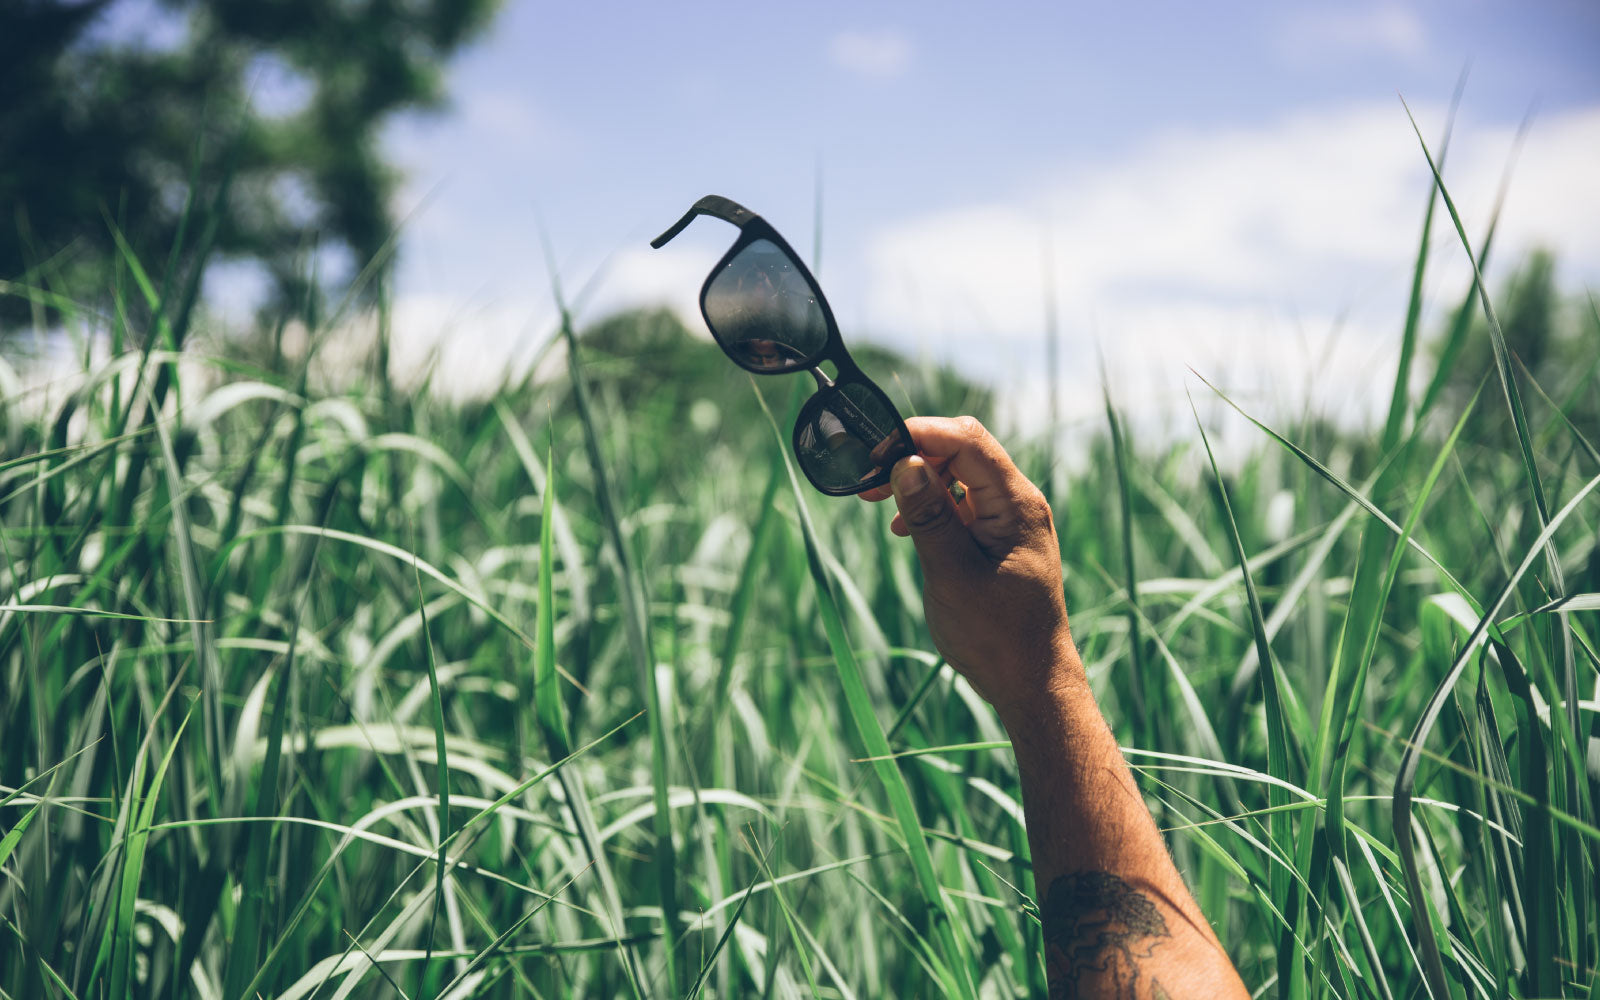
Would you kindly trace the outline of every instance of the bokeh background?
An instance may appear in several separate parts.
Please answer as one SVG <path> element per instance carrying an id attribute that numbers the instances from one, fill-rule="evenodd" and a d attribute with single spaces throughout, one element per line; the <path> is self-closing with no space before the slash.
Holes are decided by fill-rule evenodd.
<path id="1" fill-rule="evenodd" d="M 1444 174 L 1474 240 L 1504 197 L 1491 278 L 1505 279 L 1537 247 L 1553 253 L 1555 285 L 1572 294 L 1600 280 L 1600 204 L 1589 181 L 1600 155 L 1600 10 L 1581 0 L 1530 3 L 807 4 L 805 8 L 741 4 L 460 4 L 462 29 L 415 54 L 428 86 L 403 88 L 364 125 L 365 155 L 393 170 L 360 220 L 310 144 L 353 138 L 337 124 L 282 134 L 268 186 L 279 214 L 277 277 L 287 270 L 282 249 L 317 247 L 319 281 L 335 286 L 357 272 L 397 223 L 392 287 L 395 366 L 412 374 L 436 359 L 438 391 L 479 396 L 527 366 L 555 319 L 548 269 L 558 269 L 581 324 L 621 309 L 668 303 L 701 332 L 694 295 L 728 235 L 703 224 L 660 254 L 644 244 L 699 195 L 719 192 L 753 207 L 813 255 L 848 338 L 881 341 L 919 358 L 949 362 L 1004 391 L 999 413 L 1028 431 L 1045 425 L 1051 381 L 1062 421 L 1094 413 L 1099 354 L 1144 415 L 1179 410 L 1188 365 L 1270 406 L 1307 407 L 1343 423 L 1369 422 L 1388 400 L 1373 371 L 1393 368 L 1430 176 L 1403 100 L 1432 148 L 1442 152 L 1452 94 L 1461 93 Z M 336 60 L 364 50 L 328 27 L 281 4 L 284 23 L 246 37 L 229 93 L 212 96 L 211 122 L 220 127 L 227 99 L 248 100 L 269 125 L 313 117 L 340 87 Z M 79 46 L 171 52 L 191 38 L 191 5 L 122 0 L 87 5 Z M 213 265 L 204 290 L 225 321 L 246 328 L 278 285 L 257 261 Z M 1453 233 L 1441 229 L 1425 324 L 1440 326 L 1433 302 L 1455 298 L 1470 276 Z M 180 200 L 185 164 L 181 141 L 167 144 L 161 198 Z M 93 203 L 115 199 L 86 180 L 79 207 L 97 225 Z M 1044 364 L 1047 331 L 1060 337 L 1054 373 Z"/>
<path id="2" fill-rule="evenodd" d="M 1600 14 L 1591 3 L 817 4 L 789 7 L 588 5 L 558 13 L 536 5 L 508 9 L 491 37 L 452 71 L 454 115 L 400 125 L 387 138 L 410 177 L 399 207 L 422 205 L 406 238 L 399 305 L 419 343 L 453 319 L 463 335 L 445 351 L 448 369 L 469 382 L 475 366 L 451 358 L 514 355 L 522 323 L 549 315 L 537 221 L 541 217 L 568 282 L 596 281 L 590 311 L 667 301 L 699 327 L 693 298 L 728 234 L 705 224 L 661 254 L 644 243 L 701 193 L 725 193 L 767 216 L 798 246 L 819 246 L 824 286 L 847 332 L 954 363 L 1007 390 L 1006 416 L 1036 428 L 1044 410 L 1043 330 L 1054 322 L 1063 340 L 1058 374 L 1079 418 L 1097 407 L 1095 350 L 1150 403 L 1180 408 L 1185 364 L 1273 398 L 1351 419 L 1370 418 L 1387 399 L 1370 374 L 1393 365 L 1430 176 L 1401 98 L 1433 147 L 1440 144 L 1452 93 L 1464 75 L 1461 110 L 1445 173 L 1470 234 L 1481 239 L 1504 173 L 1511 171 L 1499 241 L 1502 274 L 1538 245 L 1556 254 L 1558 283 L 1575 290 L 1600 281 L 1600 203 L 1588 181 L 1600 159 Z M 1455 294 L 1471 275 L 1446 229 L 1430 292 Z"/>

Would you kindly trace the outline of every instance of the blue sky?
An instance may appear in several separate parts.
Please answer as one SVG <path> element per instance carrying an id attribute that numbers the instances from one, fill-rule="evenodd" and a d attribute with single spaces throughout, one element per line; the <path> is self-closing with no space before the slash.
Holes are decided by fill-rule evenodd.
<path id="1" fill-rule="evenodd" d="M 1556 247 L 1569 286 L 1600 283 L 1600 3 L 1455 1 L 1446 3 L 1105 3 L 509 4 L 489 35 L 450 68 L 451 108 L 395 124 L 386 142 L 409 176 L 396 208 L 412 216 L 402 246 L 398 309 L 408 357 L 439 349 L 447 383 L 464 391 L 511 366 L 547 333 L 552 311 L 538 229 L 541 219 L 569 286 L 595 281 L 580 318 L 651 301 L 676 305 L 699 328 L 692 298 L 733 230 L 704 221 L 662 252 L 644 244 L 702 193 L 724 193 L 766 216 L 799 247 L 812 248 L 821 185 L 822 282 L 848 337 L 873 338 L 964 367 L 1009 389 L 1021 424 L 1041 399 L 1046 257 L 1068 356 L 1061 376 L 1073 390 L 1092 388 L 1097 348 L 1125 390 L 1172 402 L 1190 364 L 1251 394 L 1346 415 L 1368 412 L 1373 371 L 1391 362 L 1427 189 L 1427 171 L 1398 95 L 1409 101 L 1431 144 L 1438 140 L 1458 74 L 1471 66 L 1446 176 L 1477 238 L 1523 115 L 1538 107 L 1506 201 L 1506 243 L 1490 281 L 1535 242 Z M 1433 300 L 1439 309 L 1458 294 L 1468 272 L 1450 231 L 1440 228 Z"/>

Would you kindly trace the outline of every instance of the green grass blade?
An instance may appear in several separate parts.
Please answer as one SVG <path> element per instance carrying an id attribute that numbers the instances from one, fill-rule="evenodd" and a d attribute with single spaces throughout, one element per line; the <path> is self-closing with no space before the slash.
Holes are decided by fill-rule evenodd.
<path id="1" fill-rule="evenodd" d="M 200 690 L 205 754 L 202 758 L 205 773 L 215 792 L 219 791 L 223 780 L 222 743 L 222 681 L 216 653 L 205 617 L 206 602 L 193 542 L 193 532 L 186 509 L 186 491 L 183 486 L 171 436 L 164 421 L 156 417 L 153 421 L 162 453 L 172 521 L 170 535 L 175 545 L 184 606 L 193 622 L 189 626 L 194 648 L 198 686 Z"/>
<path id="2" fill-rule="evenodd" d="M 1536 808 L 1527 811 L 1521 836 L 1522 882 L 1527 886 L 1544 888 L 1528 893 L 1523 899 L 1526 934 L 1525 955 L 1528 963 L 1525 972 L 1534 995 L 1553 996 L 1561 994 L 1559 896 L 1548 888 L 1558 885 L 1555 838 L 1549 816 L 1550 788 L 1549 760 L 1543 740 L 1538 734 L 1542 728 L 1527 672 L 1508 645 L 1490 640 L 1511 693 L 1517 699 L 1519 732 L 1529 735 L 1518 749 L 1521 764 L 1520 791 L 1533 796 Z"/>
<path id="3" fill-rule="evenodd" d="M 729 621 L 718 657 L 718 670 L 712 702 L 713 711 L 718 714 L 726 709 L 735 661 L 758 590 L 758 584 L 768 568 L 765 564 L 769 540 L 773 532 L 777 517 L 775 502 L 778 489 L 784 480 L 781 463 L 773 462 L 762 494 L 748 552 L 735 585 L 729 615 Z"/>
<path id="4" fill-rule="evenodd" d="M 1102 392 L 1116 476 L 1124 586 L 1128 604 L 1127 613 L 1129 651 L 1132 668 L 1131 675 L 1119 670 L 1118 675 L 1128 678 L 1123 690 L 1136 713 L 1136 743 L 1165 746 L 1168 741 L 1161 737 L 1169 716 L 1166 696 L 1166 680 L 1161 671 L 1147 670 L 1145 645 L 1141 629 L 1142 613 L 1139 600 L 1132 517 L 1131 487 L 1127 467 L 1129 461 L 1121 422 L 1112 401 L 1102 359 Z"/>
<path id="5" fill-rule="evenodd" d="M 1289 729 L 1280 688 L 1279 669 L 1271 651 L 1264 616 L 1228 495 L 1198 411 L 1193 411 L 1213 477 L 1220 513 L 1242 573 L 1260 668 L 1268 734 L 1268 773 L 1283 781 L 1296 782 L 1291 770 Z M 1279 989 L 1298 990 L 1300 971 L 1299 954 L 1280 941 Z M 1275 811 L 1270 820 L 1270 835 L 1273 848 L 1286 853 L 1290 850 L 1292 831 L 1287 813 Z M 1292 895 L 1288 874 L 1274 868 L 1270 881 L 1272 898 L 1281 907 Z M 1269 786 L 1269 801 L 1273 807 L 1288 805 L 1287 794 L 1276 786 Z M 1298 937 L 1298 913 L 1290 912 L 1286 918 L 1285 936 Z M 1282 983 L 1285 979 L 1291 980 L 1286 988 Z"/>
<path id="6" fill-rule="evenodd" d="M 538 605 L 536 615 L 534 668 L 533 673 L 535 710 L 546 747 L 552 758 L 564 757 L 570 750 L 570 737 L 559 695 L 554 629 L 555 613 L 553 574 L 555 555 L 553 538 L 554 480 L 552 476 L 547 478 L 543 492 L 539 552 L 538 583 Z"/>
<path id="7" fill-rule="evenodd" d="M 1541 528 L 1550 522 L 1549 502 L 1538 467 L 1528 422 L 1507 344 L 1470 242 L 1441 174 L 1407 107 L 1407 111 L 1435 181 L 1472 268 L 1473 281 L 1488 326 L 1497 373 L 1514 426 L 1525 477 Z M 1570 627 L 1565 614 L 1556 616 L 1553 627 L 1560 674 L 1561 696 L 1565 703 L 1566 733 L 1576 736 L 1580 725 L 1578 704 L 1581 697 Z M 1587 902 L 1593 893 L 1592 859 L 1586 864 L 1575 840 L 1565 833 L 1563 852 L 1573 867 L 1567 872 L 1577 898 L 1577 923 L 1584 923 L 1583 940 L 1587 943 Z M 1547 536 L 1544 549 L 1550 589 L 1558 593 L 1566 591 L 1561 559 L 1552 538 Z M 1567 767 L 1564 776 L 1565 796 L 1575 804 L 1589 796 L 1582 767 Z M 1578 746 L 1569 744 L 1566 754 L 1582 758 Z M 1586 947 L 1579 946 L 1578 957 L 1586 961 Z"/>
<path id="8" fill-rule="evenodd" d="M 4 866 L 5 862 L 14 850 L 29 826 L 43 807 L 45 803 L 41 800 L 10 828 L 0 840 L 0 867 Z"/>
<path id="9" fill-rule="evenodd" d="M 564 774 L 566 766 L 612 738 L 637 719 L 636 714 L 565 757 L 537 770 L 455 828 L 441 847 L 446 847 L 481 828 L 483 824 L 524 793 L 547 778 Z M 246 995 L 252 996 L 276 967 L 285 948 L 293 942 L 293 933 L 318 900 L 314 892 L 304 896 L 285 922 L 279 939 L 267 953 L 246 989 Z M 310 881 L 311 888 L 319 887 L 337 868 L 343 849 L 357 839 L 347 833 Z M 630 938 L 607 939 L 625 955 L 631 955 L 637 942 Z M 402 879 L 390 895 L 390 902 L 398 896 L 405 883 Z M 436 857 L 433 851 L 427 851 L 428 858 Z M 423 861 L 413 871 L 420 869 Z"/>
<path id="10" fill-rule="evenodd" d="M 677 865 L 668 795 L 670 762 L 662 706 L 656 681 L 647 602 L 642 574 L 636 569 L 610 486 L 607 469 L 601 449 L 597 417 L 589 399 L 587 384 L 582 368 L 580 347 L 568 313 L 562 308 L 562 331 L 568 351 L 568 371 L 594 482 L 594 494 L 617 565 L 627 641 L 634 667 L 635 683 L 646 706 L 651 748 L 651 768 L 656 809 L 653 820 L 654 856 L 657 889 L 662 915 L 668 989 L 674 993 L 680 991 L 678 944 L 682 938 L 681 918 L 677 900 Z"/>
<path id="11" fill-rule="evenodd" d="M 133 954 L 136 948 L 134 918 L 136 901 L 155 812 L 165 778 L 192 712 L 192 704 L 169 743 L 136 811 L 136 817 L 124 845 L 124 858 L 118 899 L 117 940 L 113 951 L 109 978 L 110 996 L 127 996 L 132 972 Z"/>
<path id="12" fill-rule="evenodd" d="M 565 581 L 571 609 L 580 628 L 587 628 L 592 616 L 587 579 L 581 571 L 583 564 L 582 553 L 565 506 L 556 499 L 552 499 L 552 513 L 554 540 L 563 565 L 574 568 Z M 503 400 L 496 399 L 495 410 L 523 468 L 534 488 L 542 494 L 548 487 L 549 470 L 540 464 L 526 432 Z"/>
<path id="13" fill-rule="evenodd" d="M 439 583 L 467 601 L 513 635 L 528 649 L 535 648 L 535 641 L 488 601 L 486 597 L 469 589 L 427 561 L 401 547 L 373 538 L 342 530 L 311 525 L 284 524 L 267 526 L 242 534 L 224 547 L 214 561 L 214 576 L 221 573 L 221 569 L 234 548 L 249 540 L 278 534 L 303 535 L 347 543 L 389 556 Z"/>
<path id="14" fill-rule="evenodd" d="M 1322 732 L 1331 731 L 1330 722 L 1338 719 L 1337 742 L 1333 749 L 1327 789 L 1328 806 L 1326 828 L 1331 850 L 1338 861 L 1343 865 L 1348 855 L 1345 833 L 1344 793 L 1351 746 L 1357 726 L 1368 674 L 1377 645 L 1382 621 L 1382 614 L 1398 576 L 1407 538 L 1411 536 L 1478 399 L 1476 393 L 1441 447 L 1414 501 L 1400 538 L 1392 547 L 1387 569 L 1370 602 L 1371 616 L 1364 622 L 1355 623 L 1358 630 L 1346 639 L 1360 642 L 1354 664 L 1354 675 L 1346 688 L 1330 694 Z"/>
<path id="15" fill-rule="evenodd" d="M 1413 920 L 1417 937 L 1417 949 L 1425 971 L 1430 994 L 1437 1000 L 1450 996 L 1445 976 L 1440 948 L 1434 933 L 1430 906 L 1422 885 L 1410 823 L 1412 798 L 1423 747 L 1456 683 L 1504 605 L 1527 570 L 1545 549 L 1556 530 L 1576 508 L 1600 483 L 1599 475 L 1580 489 L 1548 523 L 1522 561 L 1486 609 L 1431 697 L 1405 745 L 1394 789 L 1393 820 L 1399 854 L 1414 907 Z"/>
<path id="16" fill-rule="evenodd" d="M 808 561 L 817 596 L 817 606 L 844 692 L 848 710 L 868 757 L 885 758 L 891 753 L 882 727 L 873 710 L 859 666 L 849 642 L 799 480 L 787 453 L 788 445 L 758 388 L 757 396 L 773 430 L 777 448 L 783 449 L 785 464 L 796 501 Z M 969 1000 L 975 996 L 969 964 L 956 929 L 956 916 L 935 875 L 932 859 L 904 777 L 891 759 L 878 759 L 873 764 L 887 795 L 932 923 L 942 959 L 953 972 L 957 994 Z"/>
<path id="17" fill-rule="evenodd" d="M 781 887 L 767 863 L 764 853 L 751 850 L 761 873 L 766 876 L 772 897 L 775 901 L 783 923 L 790 936 L 794 951 L 799 961 L 812 997 L 819 996 L 818 983 L 813 969 L 806 938 L 802 934 L 795 915 Z"/>
<path id="18" fill-rule="evenodd" d="M 1417 408 L 1417 422 L 1421 422 L 1439 400 L 1451 378 L 1471 328 L 1471 319 L 1476 310 L 1477 287 L 1470 284 L 1451 315 L 1451 320 L 1440 346 L 1435 370 Z M 1512 152 L 1503 168 L 1500 181 L 1476 262 L 1476 268 L 1481 273 L 1486 269 L 1511 181 L 1518 152 L 1525 138 L 1531 119 L 1526 117 L 1519 127 Z"/>
<path id="19" fill-rule="evenodd" d="M 1404 533 L 1402 528 L 1360 491 L 1309 453 L 1251 415 L 1203 376 L 1197 372 L 1193 373 L 1235 410 L 1285 448 L 1319 475 L 1338 489 L 1398 537 Z M 1413 538 L 1407 544 L 1425 558 L 1437 569 L 1452 588 L 1476 608 L 1477 604 L 1473 596 L 1429 550 Z"/>
<path id="20" fill-rule="evenodd" d="M 694 1000 L 700 995 L 711 973 L 717 967 L 717 960 L 733 936 L 750 898 L 759 880 L 759 876 L 752 879 L 728 920 L 726 927 L 711 950 L 702 961 L 701 971 L 687 993 L 687 1000 Z"/>
<path id="21" fill-rule="evenodd" d="M 1541 526 L 1549 521 L 1548 502 L 1532 448 L 1526 415 L 1510 360 L 1510 353 L 1469 239 L 1454 203 L 1445 185 L 1439 169 L 1408 107 L 1407 113 L 1434 178 L 1436 188 L 1444 202 L 1472 268 L 1473 282 L 1489 329 L 1496 367 L 1504 397 L 1513 420 L 1526 479 L 1539 514 Z M 1552 574 L 1559 580 L 1559 561 L 1551 549 Z"/>
<path id="22" fill-rule="evenodd" d="M 1380 441 L 1380 448 L 1384 453 L 1393 450 L 1399 443 L 1410 393 L 1410 374 L 1417 341 L 1422 310 L 1423 287 L 1431 242 L 1431 230 L 1437 202 L 1436 189 L 1431 188 L 1415 258 L 1398 363 L 1388 413 Z M 1444 164 L 1454 123 L 1466 81 L 1466 74 L 1463 70 L 1453 94 L 1440 146 L 1439 163 Z"/>
<path id="23" fill-rule="evenodd" d="M 243 869 L 239 883 L 242 890 L 242 898 L 230 950 L 223 996 L 243 999 L 245 985 L 256 970 L 260 944 L 259 935 L 268 901 L 266 889 L 266 863 L 271 838 L 270 831 L 257 831 L 252 826 L 246 834 Z M 257 818 L 274 815 L 277 801 L 278 775 L 288 704 L 288 694 L 293 682 L 294 643 L 291 642 L 284 666 L 277 679 L 277 691 L 268 735 L 267 750 L 258 784 L 253 813 Z"/>
<path id="24" fill-rule="evenodd" d="M 428 678 L 432 724 L 435 740 L 438 792 L 438 809 L 437 814 L 439 853 L 435 869 L 434 913 L 428 924 L 425 950 L 430 956 L 433 951 L 433 936 L 439 910 L 445 898 L 445 876 L 446 866 L 443 843 L 450 837 L 449 802 L 449 768 L 444 711 L 432 636 L 429 627 L 420 572 L 413 562 L 417 591 L 418 608 L 421 621 L 420 639 L 423 646 Z"/>

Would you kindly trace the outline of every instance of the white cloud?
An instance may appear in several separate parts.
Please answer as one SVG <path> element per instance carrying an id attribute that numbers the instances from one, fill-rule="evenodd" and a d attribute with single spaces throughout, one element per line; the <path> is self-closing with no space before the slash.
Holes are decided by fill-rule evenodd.
<path id="1" fill-rule="evenodd" d="M 1003 407 L 1015 423 L 1041 428 L 1047 395 L 1043 360 L 1045 241 L 1049 236 L 1062 338 L 1063 419 L 1099 419 L 1097 350 L 1103 350 L 1118 397 L 1129 412 L 1172 428 L 1192 421 L 1184 391 L 1190 365 L 1263 414 L 1317 410 L 1351 423 L 1385 406 L 1431 176 L 1410 124 L 1397 101 L 1296 114 L 1259 127 L 1165 133 L 1124 157 L 1074 165 L 1008 199 L 949 206 L 885 225 L 856 244 L 835 247 L 825 283 L 849 335 L 872 335 L 934 360 L 948 360 L 1002 388 Z M 1488 279 L 1494 286 L 1536 244 L 1556 251 L 1561 279 L 1570 287 L 1600 284 L 1600 201 L 1592 177 L 1600 155 L 1600 106 L 1548 115 L 1537 121 L 1514 168 Z M 693 329 L 702 330 L 696 294 L 726 242 L 722 234 L 689 234 L 663 253 L 632 247 L 611 258 L 578 320 L 637 305 L 668 303 Z M 1444 170 L 1472 240 L 1481 240 L 1514 138 L 1513 127 L 1459 122 Z M 1435 216 L 1425 319 L 1430 328 L 1463 294 L 1470 275 L 1455 232 L 1441 209 Z M 1442 108 L 1415 109 L 1431 145 L 1443 129 Z"/>
<path id="2" fill-rule="evenodd" d="M 890 29 L 876 32 L 847 31 L 834 35 L 829 44 L 829 52 L 834 62 L 842 68 L 862 76 L 887 79 L 901 76 L 908 70 L 912 57 L 912 45 L 906 37 Z"/>
<path id="3" fill-rule="evenodd" d="M 455 399 L 481 397 L 494 391 L 508 379 L 525 376 L 537 353 L 558 329 L 559 315 L 552 297 L 515 295 L 466 303 L 450 295 L 402 295 L 393 309 L 392 367 L 400 382 L 413 385 L 429 375 L 436 393 Z M 667 305 L 695 330 L 704 331 L 698 308 L 698 290 L 718 257 L 712 251 L 689 247 L 670 254 L 644 249 L 624 249 L 598 265 L 589 260 L 565 269 L 570 277 L 566 288 L 579 330 L 591 321 L 625 309 Z"/>
<path id="4" fill-rule="evenodd" d="M 1112 368 L 1151 392 L 1176 392 L 1189 364 L 1234 386 L 1293 387 L 1280 402 L 1313 397 L 1349 418 L 1373 411 L 1391 367 L 1428 187 L 1427 166 L 1402 108 L 1385 104 L 1297 115 L 1265 128 L 1166 134 L 1129 158 L 1068 169 L 1056 181 L 1014 199 L 952 208 L 886 227 L 865 248 L 869 325 L 901 342 L 936 343 L 937 353 L 1005 379 L 1035 379 L 1042 351 L 1044 244 L 1048 232 L 1053 243 L 1053 278 L 1066 333 L 1098 336 Z M 1549 116 L 1537 123 L 1514 170 L 1490 283 L 1535 244 L 1554 248 L 1568 281 L 1600 280 L 1600 197 L 1596 196 L 1592 165 L 1600 160 L 1600 107 Z M 1446 180 L 1474 241 L 1481 237 L 1513 139 L 1511 129 L 1462 123 L 1446 164 Z M 1434 228 L 1433 301 L 1441 305 L 1458 297 L 1468 275 L 1458 240 L 1441 210 Z M 1075 393 L 1098 394 L 1093 362 L 1082 358 L 1066 372 Z M 1425 108 L 1424 135 L 1437 135 L 1443 113 Z"/>
<path id="5" fill-rule="evenodd" d="M 516 293 L 465 300 L 451 294 L 401 294 L 392 308 L 391 369 L 399 384 L 415 388 L 426 378 L 437 395 L 456 400 L 488 396 L 508 380 L 522 378 L 548 340 L 558 332 L 559 312 L 549 295 Z M 717 258 L 717 252 L 690 246 L 669 255 L 645 249 L 627 249 L 600 263 L 585 259 L 564 270 L 571 276 L 566 288 L 579 330 L 590 322 L 625 309 L 663 306 L 673 309 L 694 331 L 705 332 L 698 309 L 698 290 Z M 330 381 L 335 383 L 367 358 L 374 333 L 371 314 L 352 319 L 330 343 L 338 345 L 338 350 L 323 349 L 320 359 Z"/>
<path id="6" fill-rule="evenodd" d="M 1226 305 L 1199 300 L 1170 303 L 1134 303 L 1101 312 L 1080 333 L 1064 337 L 1056 380 L 1058 431 L 1063 440 L 1059 455 L 1086 459 L 1079 440 L 1084 429 L 1103 431 L 1105 420 L 1099 365 L 1103 356 L 1112 394 L 1124 420 L 1142 437 L 1163 436 L 1195 443 L 1192 399 L 1225 466 L 1260 445 L 1261 433 L 1220 400 L 1190 369 L 1212 382 L 1249 413 L 1268 421 L 1312 413 L 1352 426 L 1371 419 L 1387 405 L 1394 360 L 1381 338 L 1389 330 L 1335 316 L 1292 315 L 1264 305 Z M 998 388 L 996 413 L 1001 430 L 1036 434 L 1048 429 L 1051 377 L 1042 364 L 1042 346 L 990 354 L 1006 359 L 997 370 L 966 361 L 966 370 L 986 374 Z"/>
<path id="7" fill-rule="evenodd" d="M 1413 12 L 1392 3 L 1362 8 L 1332 8 L 1298 11 L 1283 23 L 1276 41 L 1279 53 L 1287 60 L 1293 62 L 1326 60 L 1331 57 L 1374 53 L 1410 59 L 1420 57 L 1426 51 L 1426 37 L 1421 19 Z"/>
<path id="8" fill-rule="evenodd" d="M 464 304 L 452 298 L 429 295 L 402 296 L 394 303 L 391 348 L 392 374 L 403 384 L 416 385 L 425 375 L 431 376 L 434 390 L 447 397 L 459 399 L 488 395 L 510 378 L 523 376 L 536 351 L 556 328 L 557 313 L 547 300 L 509 301 Z"/>
<path id="9" fill-rule="evenodd" d="M 665 305 L 673 309 L 692 329 L 703 330 L 698 303 L 699 291 L 723 250 L 707 247 L 675 245 L 669 250 L 653 250 L 647 247 L 623 249 L 607 261 L 595 279 L 593 295 L 583 308 L 584 315 L 597 317 L 629 308 Z"/>
<path id="10" fill-rule="evenodd" d="M 1573 279 L 1590 283 L 1600 280 L 1600 187 L 1595 166 L 1600 163 L 1600 107 L 1535 118 L 1526 148 L 1515 162 L 1504 213 L 1503 229 L 1514 247 L 1523 248 L 1536 244 L 1553 248 Z M 1487 224 L 1488 209 L 1512 140 L 1508 129 L 1495 134 L 1469 137 L 1464 152 L 1466 184 L 1452 184 L 1452 166 L 1447 166 L 1445 179 L 1464 215 L 1480 224 L 1474 236 Z"/>

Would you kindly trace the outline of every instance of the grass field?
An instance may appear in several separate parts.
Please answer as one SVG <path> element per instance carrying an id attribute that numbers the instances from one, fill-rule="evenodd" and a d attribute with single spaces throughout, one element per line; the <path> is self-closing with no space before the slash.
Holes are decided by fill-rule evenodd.
<path id="1" fill-rule="evenodd" d="M 308 359 L 249 365 L 194 331 L 190 313 L 129 261 L 118 284 L 156 320 L 138 331 L 108 319 L 114 346 L 65 403 L 43 414 L 12 397 L 0 414 L 0 997 L 874 997 L 1043 995 L 1043 968 L 1014 765 L 994 716 L 930 649 L 910 546 L 887 536 L 887 510 L 812 494 L 786 463 L 792 380 L 764 380 L 762 397 L 708 346 L 662 338 L 660 317 L 632 316 L 593 336 L 555 335 L 552 376 L 509 386 L 489 403 L 452 407 L 393 386 L 382 366 L 318 390 Z M 1441 302 L 1443 349 L 1423 351 L 1417 309 L 1395 319 L 1403 354 L 1390 419 L 1358 439 L 1310 424 L 1260 428 L 1258 447 L 1219 478 L 1202 421 L 1178 445 L 1140 446 L 1109 401 L 1086 474 L 1067 480 L 1042 446 L 1011 442 L 1025 470 L 1052 486 L 1074 632 L 1105 709 L 1186 877 L 1253 990 L 1286 997 L 1600 996 L 1597 628 L 1600 624 L 1600 431 L 1565 419 L 1600 383 L 1579 365 L 1566 385 L 1534 386 L 1505 347 L 1487 301 Z M 948 413 L 982 404 L 906 371 L 910 407 Z M 1494 368 L 1462 373 L 1456 345 L 1476 336 L 1493 344 Z M 1227 398 L 1195 382 L 1200 413 L 1216 414 Z M 1440 200 L 1434 243 L 1458 239 Z M 1483 379 L 1470 403 L 1442 386 Z M 1461 433 L 1489 414 L 1503 436 Z M 1576 335 L 1600 347 L 1600 315 Z"/>

